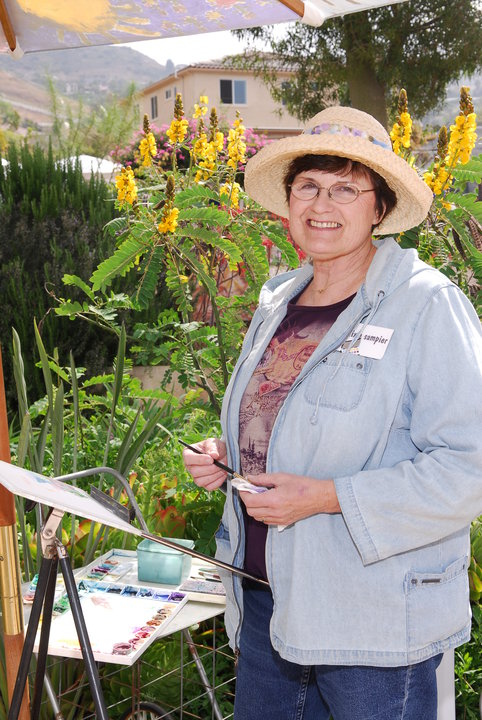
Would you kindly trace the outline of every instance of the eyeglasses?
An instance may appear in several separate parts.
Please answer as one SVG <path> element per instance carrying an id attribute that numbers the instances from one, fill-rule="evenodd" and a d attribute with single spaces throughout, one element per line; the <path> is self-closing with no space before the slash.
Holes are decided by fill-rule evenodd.
<path id="1" fill-rule="evenodd" d="M 306 201 L 312 200 L 319 196 L 321 190 L 326 188 L 329 198 L 338 203 L 343 204 L 353 203 L 358 197 L 362 193 L 374 191 L 375 187 L 366 190 L 362 190 L 352 183 L 336 183 L 327 188 L 320 186 L 311 180 L 306 179 L 298 181 L 289 186 L 292 194 L 298 199 Z"/>

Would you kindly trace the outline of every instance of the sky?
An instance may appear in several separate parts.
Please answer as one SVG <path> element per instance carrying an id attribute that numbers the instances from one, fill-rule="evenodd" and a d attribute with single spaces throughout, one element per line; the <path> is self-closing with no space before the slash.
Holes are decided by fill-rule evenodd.
<path id="1" fill-rule="evenodd" d="M 228 31 L 209 33 L 172 38 L 168 38 L 130 43 L 129 47 L 146 55 L 163 65 L 170 59 L 176 64 L 187 64 L 220 58 L 226 55 L 241 53 L 244 49 L 244 44 Z"/>
<path id="2" fill-rule="evenodd" d="M 127 45 L 164 65 L 170 58 L 175 65 L 199 62 L 221 58 L 225 56 L 243 52 L 247 43 L 240 40 L 229 31 L 218 32 L 168 38 L 131 43 Z M 280 38 L 292 23 L 281 23 L 275 26 L 275 37 Z M 263 49 L 263 44 L 257 44 L 256 48 Z"/>

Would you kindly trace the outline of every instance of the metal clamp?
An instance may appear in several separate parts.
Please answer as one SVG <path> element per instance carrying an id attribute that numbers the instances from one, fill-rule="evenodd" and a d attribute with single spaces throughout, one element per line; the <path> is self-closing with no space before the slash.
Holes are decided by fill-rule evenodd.
<path id="1" fill-rule="evenodd" d="M 51 508 L 45 521 L 41 529 L 40 533 L 42 552 L 43 556 L 47 558 L 51 558 L 57 555 L 57 538 L 56 533 L 65 512 L 57 508 Z"/>

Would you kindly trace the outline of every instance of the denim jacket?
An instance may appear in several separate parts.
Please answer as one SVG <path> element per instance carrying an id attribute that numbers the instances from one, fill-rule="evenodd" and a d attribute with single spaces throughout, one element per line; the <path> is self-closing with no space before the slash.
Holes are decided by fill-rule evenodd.
<path id="1" fill-rule="evenodd" d="M 271 643 L 283 658 L 299 664 L 330 664 L 398 666 L 420 661 L 467 641 L 471 635 L 468 578 L 470 520 L 482 513 L 482 339 L 479 319 L 463 293 L 444 276 L 421 261 L 414 250 L 402 250 L 392 238 L 374 242 L 377 250 L 362 287 L 320 343 L 298 376 L 276 418 L 268 448 L 267 472 L 283 471 L 323 479 L 334 478 L 341 514 L 316 514 L 280 530 L 270 525 L 266 547 L 266 566 L 275 604 L 270 629 Z M 222 423 L 230 465 L 239 470 L 238 428 L 240 401 L 248 382 L 289 303 L 313 277 L 311 265 L 270 279 L 264 286 L 223 402 Z M 243 566 L 244 532 L 239 494 L 228 482 L 226 504 L 217 537 L 217 557 L 239 567 Z M 237 647 L 242 619 L 242 590 L 239 577 L 222 572 L 227 594 L 226 624 L 232 647 Z M 348 351 L 360 334 L 371 337 L 371 347 L 393 329 L 380 358 Z"/>

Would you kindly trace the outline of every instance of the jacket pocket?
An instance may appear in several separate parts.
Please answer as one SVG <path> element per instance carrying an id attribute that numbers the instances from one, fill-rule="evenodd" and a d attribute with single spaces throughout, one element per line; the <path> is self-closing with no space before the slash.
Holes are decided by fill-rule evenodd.
<path id="1" fill-rule="evenodd" d="M 313 406 L 331 408 L 342 411 L 349 411 L 357 407 L 363 396 L 373 360 L 350 353 L 342 354 L 335 352 L 330 355 L 321 362 L 319 367 L 310 374 L 304 382 L 304 396 L 306 401 Z"/>
<path id="2" fill-rule="evenodd" d="M 411 572 L 406 575 L 405 582 L 407 617 L 407 635 L 408 651 L 415 651 L 431 644 L 445 639 L 463 630 L 470 621 L 470 610 L 467 568 L 468 564 L 467 558 L 463 557 L 453 562 L 442 573 L 431 573 Z"/>

